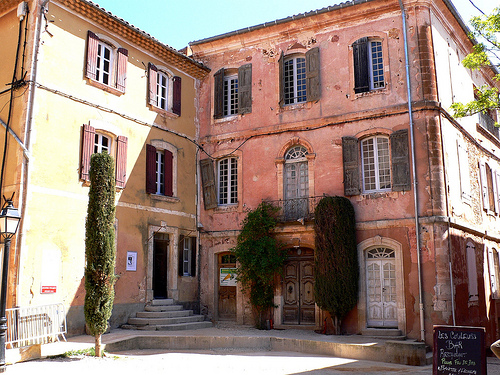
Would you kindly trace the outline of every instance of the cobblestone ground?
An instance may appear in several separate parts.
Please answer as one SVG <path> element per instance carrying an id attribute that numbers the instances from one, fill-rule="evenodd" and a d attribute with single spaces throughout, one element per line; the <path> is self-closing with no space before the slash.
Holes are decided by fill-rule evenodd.
<path id="1" fill-rule="evenodd" d="M 201 374 L 205 375 L 216 374 L 246 374 L 266 375 L 295 374 L 328 375 L 341 374 L 345 375 L 351 373 L 376 375 L 393 374 L 432 375 L 432 366 L 408 366 L 368 361 L 360 361 L 331 357 L 299 354 L 301 353 L 246 351 L 217 350 L 190 352 L 170 352 L 150 350 L 135 350 L 126 352 L 111 354 L 106 358 L 101 359 L 81 356 L 66 358 L 57 358 L 38 360 L 7 366 L 7 374 L 16 375 L 23 374 L 79 375 L 118 374 L 122 375 L 155 374 L 181 372 L 185 374 Z M 489 358 L 488 363 L 488 375 L 500 375 L 500 360 Z"/>

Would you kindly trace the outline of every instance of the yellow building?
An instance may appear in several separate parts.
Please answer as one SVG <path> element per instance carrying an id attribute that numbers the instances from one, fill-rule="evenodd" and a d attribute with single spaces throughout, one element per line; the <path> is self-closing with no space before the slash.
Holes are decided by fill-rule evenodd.
<path id="1" fill-rule="evenodd" d="M 198 282 L 197 146 L 195 140 L 197 136 L 196 91 L 200 81 L 210 70 L 94 4 L 84 0 L 31 1 L 5 0 L 0 3 L 0 121 L 2 125 L 0 139 L 5 155 L 5 164 L 0 193 L 8 199 L 14 194 L 14 204 L 22 213 L 22 222 L 12 244 L 10 262 L 8 307 L 63 303 L 66 309 L 69 334 L 81 333 L 84 329 L 83 305 L 84 301 L 85 225 L 88 197 L 88 164 L 91 153 L 107 151 L 116 159 L 116 273 L 119 277 L 115 287 L 116 295 L 111 326 L 120 325 L 155 298 L 171 298 L 190 308 L 199 309 Z"/>

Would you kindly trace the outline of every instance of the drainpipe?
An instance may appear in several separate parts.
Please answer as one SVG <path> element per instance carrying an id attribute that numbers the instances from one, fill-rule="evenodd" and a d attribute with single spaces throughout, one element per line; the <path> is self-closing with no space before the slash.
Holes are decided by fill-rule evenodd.
<path id="1" fill-rule="evenodd" d="M 403 0 L 398 0 L 401 9 L 403 28 L 403 34 L 405 57 L 406 78 L 407 84 L 408 109 L 410 128 L 411 152 L 412 169 L 413 177 L 414 201 L 415 220 L 416 232 L 417 262 L 418 270 L 419 303 L 420 321 L 420 340 L 425 343 L 425 322 L 423 296 L 422 283 L 421 260 L 420 231 L 419 226 L 418 203 L 417 177 L 416 170 L 415 150 L 414 129 L 411 88 L 409 65 L 409 59 L 406 22 L 406 15 L 402 1 Z"/>
<path id="2" fill-rule="evenodd" d="M 31 131 L 32 127 L 36 77 L 37 71 L 38 55 L 40 42 L 41 26 L 46 6 L 50 0 L 44 0 L 41 4 L 39 13 L 36 19 L 35 32 L 33 43 L 33 50 L 31 62 L 31 69 L 28 84 L 29 84 L 26 116 L 25 123 L 25 128 L 26 132 L 24 137 L 25 153 L 29 155 L 31 146 Z M 29 172 L 29 158 L 25 157 L 22 167 L 20 187 L 20 199 L 19 206 L 22 217 L 26 217 L 26 208 Z M 18 305 L 19 289 L 19 275 L 20 269 L 21 251 L 23 240 L 23 233 L 24 219 L 20 224 L 18 245 L 16 243 L 16 264 L 18 268 L 17 281 L 17 289 L 13 303 L 14 305 Z M 33 4 L 37 4 L 39 0 L 34 0 Z"/>

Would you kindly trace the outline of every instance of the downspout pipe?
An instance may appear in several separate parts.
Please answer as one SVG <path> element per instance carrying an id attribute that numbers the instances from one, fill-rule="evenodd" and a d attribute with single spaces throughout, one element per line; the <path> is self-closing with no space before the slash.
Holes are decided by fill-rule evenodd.
<path id="1" fill-rule="evenodd" d="M 410 130 L 411 151 L 412 171 L 413 177 L 414 201 L 415 222 L 417 255 L 418 278 L 419 300 L 420 330 L 420 340 L 425 343 L 425 317 L 423 297 L 423 287 L 421 267 L 421 255 L 420 232 L 419 225 L 418 202 L 418 189 L 415 152 L 414 127 L 412 102 L 411 87 L 409 63 L 408 42 L 407 37 L 406 14 L 402 0 L 398 0 L 401 10 L 403 30 L 403 34 L 405 58 L 406 79 L 407 85 L 408 107 Z"/>

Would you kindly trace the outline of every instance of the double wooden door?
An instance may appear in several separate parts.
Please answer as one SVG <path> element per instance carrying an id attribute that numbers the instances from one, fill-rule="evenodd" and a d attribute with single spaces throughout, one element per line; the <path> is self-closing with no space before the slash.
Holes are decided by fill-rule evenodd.
<path id="1" fill-rule="evenodd" d="M 304 257 L 290 257 L 284 268 L 283 297 L 284 295 L 283 318 L 283 324 L 295 324 L 300 325 L 315 324 L 314 280 L 314 276 L 313 272 L 314 266 L 314 262 L 312 257 L 306 256 Z"/>

